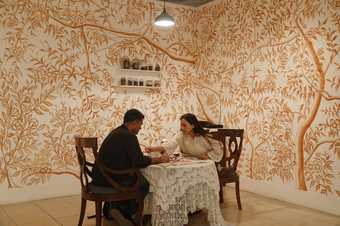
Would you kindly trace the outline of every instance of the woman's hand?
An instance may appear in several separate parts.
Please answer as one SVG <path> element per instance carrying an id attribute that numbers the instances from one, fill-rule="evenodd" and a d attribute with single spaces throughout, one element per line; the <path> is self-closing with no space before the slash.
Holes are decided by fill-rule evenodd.
<path id="1" fill-rule="evenodd" d="M 207 153 L 203 153 L 197 156 L 197 157 L 202 160 L 206 160 L 210 158 L 209 157 Z"/>

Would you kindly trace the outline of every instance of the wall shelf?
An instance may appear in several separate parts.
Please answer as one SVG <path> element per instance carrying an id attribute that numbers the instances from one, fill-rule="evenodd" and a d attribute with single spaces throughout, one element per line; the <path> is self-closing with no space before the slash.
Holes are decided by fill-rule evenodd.
<path id="1" fill-rule="evenodd" d="M 112 87 L 121 88 L 126 88 L 130 89 L 128 88 L 139 89 L 145 89 L 160 90 L 161 88 L 161 87 L 145 86 L 137 86 L 121 85 L 115 85 Z"/>
<path id="2" fill-rule="evenodd" d="M 115 83 L 116 86 L 124 88 L 139 88 L 156 89 L 160 89 L 161 85 L 161 72 L 159 71 L 150 70 L 130 69 L 125 69 L 119 68 L 117 71 L 117 79 Z"/>

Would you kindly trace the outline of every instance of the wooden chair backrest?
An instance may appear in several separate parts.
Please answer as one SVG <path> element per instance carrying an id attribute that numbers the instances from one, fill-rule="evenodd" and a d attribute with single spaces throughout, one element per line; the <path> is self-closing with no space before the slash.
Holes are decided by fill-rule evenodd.
<path id="1" fill-rule="evenodd" d="M 80 177 L 81 187 L 83 191 L 87 192 L 87 186 L 90 182 L 92 177 L 92 169 L 94 166 L 95 160 L 98 154 L 98 147 L 97 138 L 95 137 L 75 137 L 75 143 L 78 161 L 80 168 Z M 86 153 L 89 148 L 92 152 L 90 156 L 86 154 Z"/>
<path id="2" fill-rule="evenodd" d="M 241 154 L 243 141 L 243 136 L 244 130 L 242 129 L 227 129 L 221 128 L 223 129 L 217 129 L 217 131 L 212 131 L 207 133 L 207 136 L 211 138 L 220 142 L 221 142 L 223 149 L 223 155 L 222 160 L 218 163 L 217 164 L 224 168 L 230 168 L 236 171 L 238 163 Z"/>

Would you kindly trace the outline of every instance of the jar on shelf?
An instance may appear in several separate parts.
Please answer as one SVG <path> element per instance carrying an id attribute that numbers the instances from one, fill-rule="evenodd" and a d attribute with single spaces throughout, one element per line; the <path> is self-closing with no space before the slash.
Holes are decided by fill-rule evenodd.
<path id="1" fill-rule="evenodd" d="M 153 81 L 151 80 L 146 80 L 146 86 L 151 87 L 153 86 Z"/>
<path id="2" fill-rule="evenodd" d="M 130 67 L 130 63 L 129 59 L 124 59 L 123 62 L 123 69 L 129 69 Z"/>
<path id="3" fill-rule="evenodd" d="M 127 80 L 127 84 L 128 86 L 132 86 L 133 84 L 133 78 L 128 77 Z"/>
<path id="4" fill-rule="evenodd" d="M 125 77 L 121 77 L 120 81 L 120 85 L 126 85 L 126 78 Z"/>
<path id="5" fill-rule="evenodd" d="M 132 64 L 132 68 L 137 70 L 137 68 L 138 70 L 140 65 L 139 64 L 139 60 L 135 59 L 136 60 L 133 60 Z"/>
<path id="6" fill-rule="evenodd" d="M 160 71 L 160 66 L 161 65 L 157 64 L 155 66 L 155 71 Z"/>
<path id="7" fill-rule="evenodd" d="M 161 81 L 159 80 L 154 80 L 153 85 L 155 87 L 160 87 L 161 85 Z"/>

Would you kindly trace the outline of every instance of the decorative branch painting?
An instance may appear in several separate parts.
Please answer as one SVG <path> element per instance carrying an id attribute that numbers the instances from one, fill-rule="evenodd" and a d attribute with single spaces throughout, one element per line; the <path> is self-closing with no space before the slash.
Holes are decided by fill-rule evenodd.
<path id="1" fill-rule="evenodd" d="M 172 5 L 168 12 L 176 18 L 176 26 L 170 30 L 160 30 L 152 25 L 154 18 L 163 6 L 150 1 L 136 0 L 113 1 L 71 0 L 0 0 L 0 184 L 7 189 L 48 183 L 52 178 L 60 175 L 78 177 L 78 171 L 73 142 L 74 135 L 86 135 L 97 136 L 101 139 L 114 127 L 119 125 L 125 110 L 131 107 L 140 108 L 146 115 L 144 127 L 139 136 L 142 144 L 154 144 L 165 138 L 173 137 L 178 131 L 178 118 L 182 113 L 193 112 L 203 119 L 220 123 L 230 128 L 245 128 L 244 148 L 239 170 L 244 177 L 264 181 L 279 181 L 283 184 L 294 183 L 298 189 L 305 191 L 311 190 L 322 194 L 340 196 L 340 77 L 339 73 L 340 25 L 339 2 L 335 0 L 309 1 L 305 0 L 259 1 L 222 0 L 197 9 Z M 161 65 L 162 81 L 161 91 L 123 91 L 114 85 L 114 70 L 124 57 Z"/>
<path id="2" fill-rule="evenodd" d="M 332 185 L 340 178 L 336 178 L 339 159 L 337 154 L 340 141 L 339 126 L 339 100 L 340 94 L 339 59 L 340 35 L 338 1 L 291 1 L 225 1 L 213 7 L 206 7 L 198 13 L 208 21 L 214 21 L 214 26 L 209 26 L 214 30 L 209 33 L 213 36 L 201 35 L 207 39 L 201 39 L 200 48 L 208 63 L 202 65 L 202 70 L 210 72 L 204 76 L 219 76 L 215 87 L 221 87 L 218 100 L 226 100 L 222 104 L 225 108 L 223 123 L 230 127 L 246 127 L 246 150 L 243 154 L 243 171 L 247 177 L 259 180 L 273 180 L 278 176 L 284 184 L 294 180 L 299 190 L 311 189 L 318 192 L 338 194 L 339 189 Z M 330 126 L 330 121 L 336 123 Z M 211 68 L 212 62 L 215 67 Z M 225 19 L 227 14 L 229 19 Z"/>

